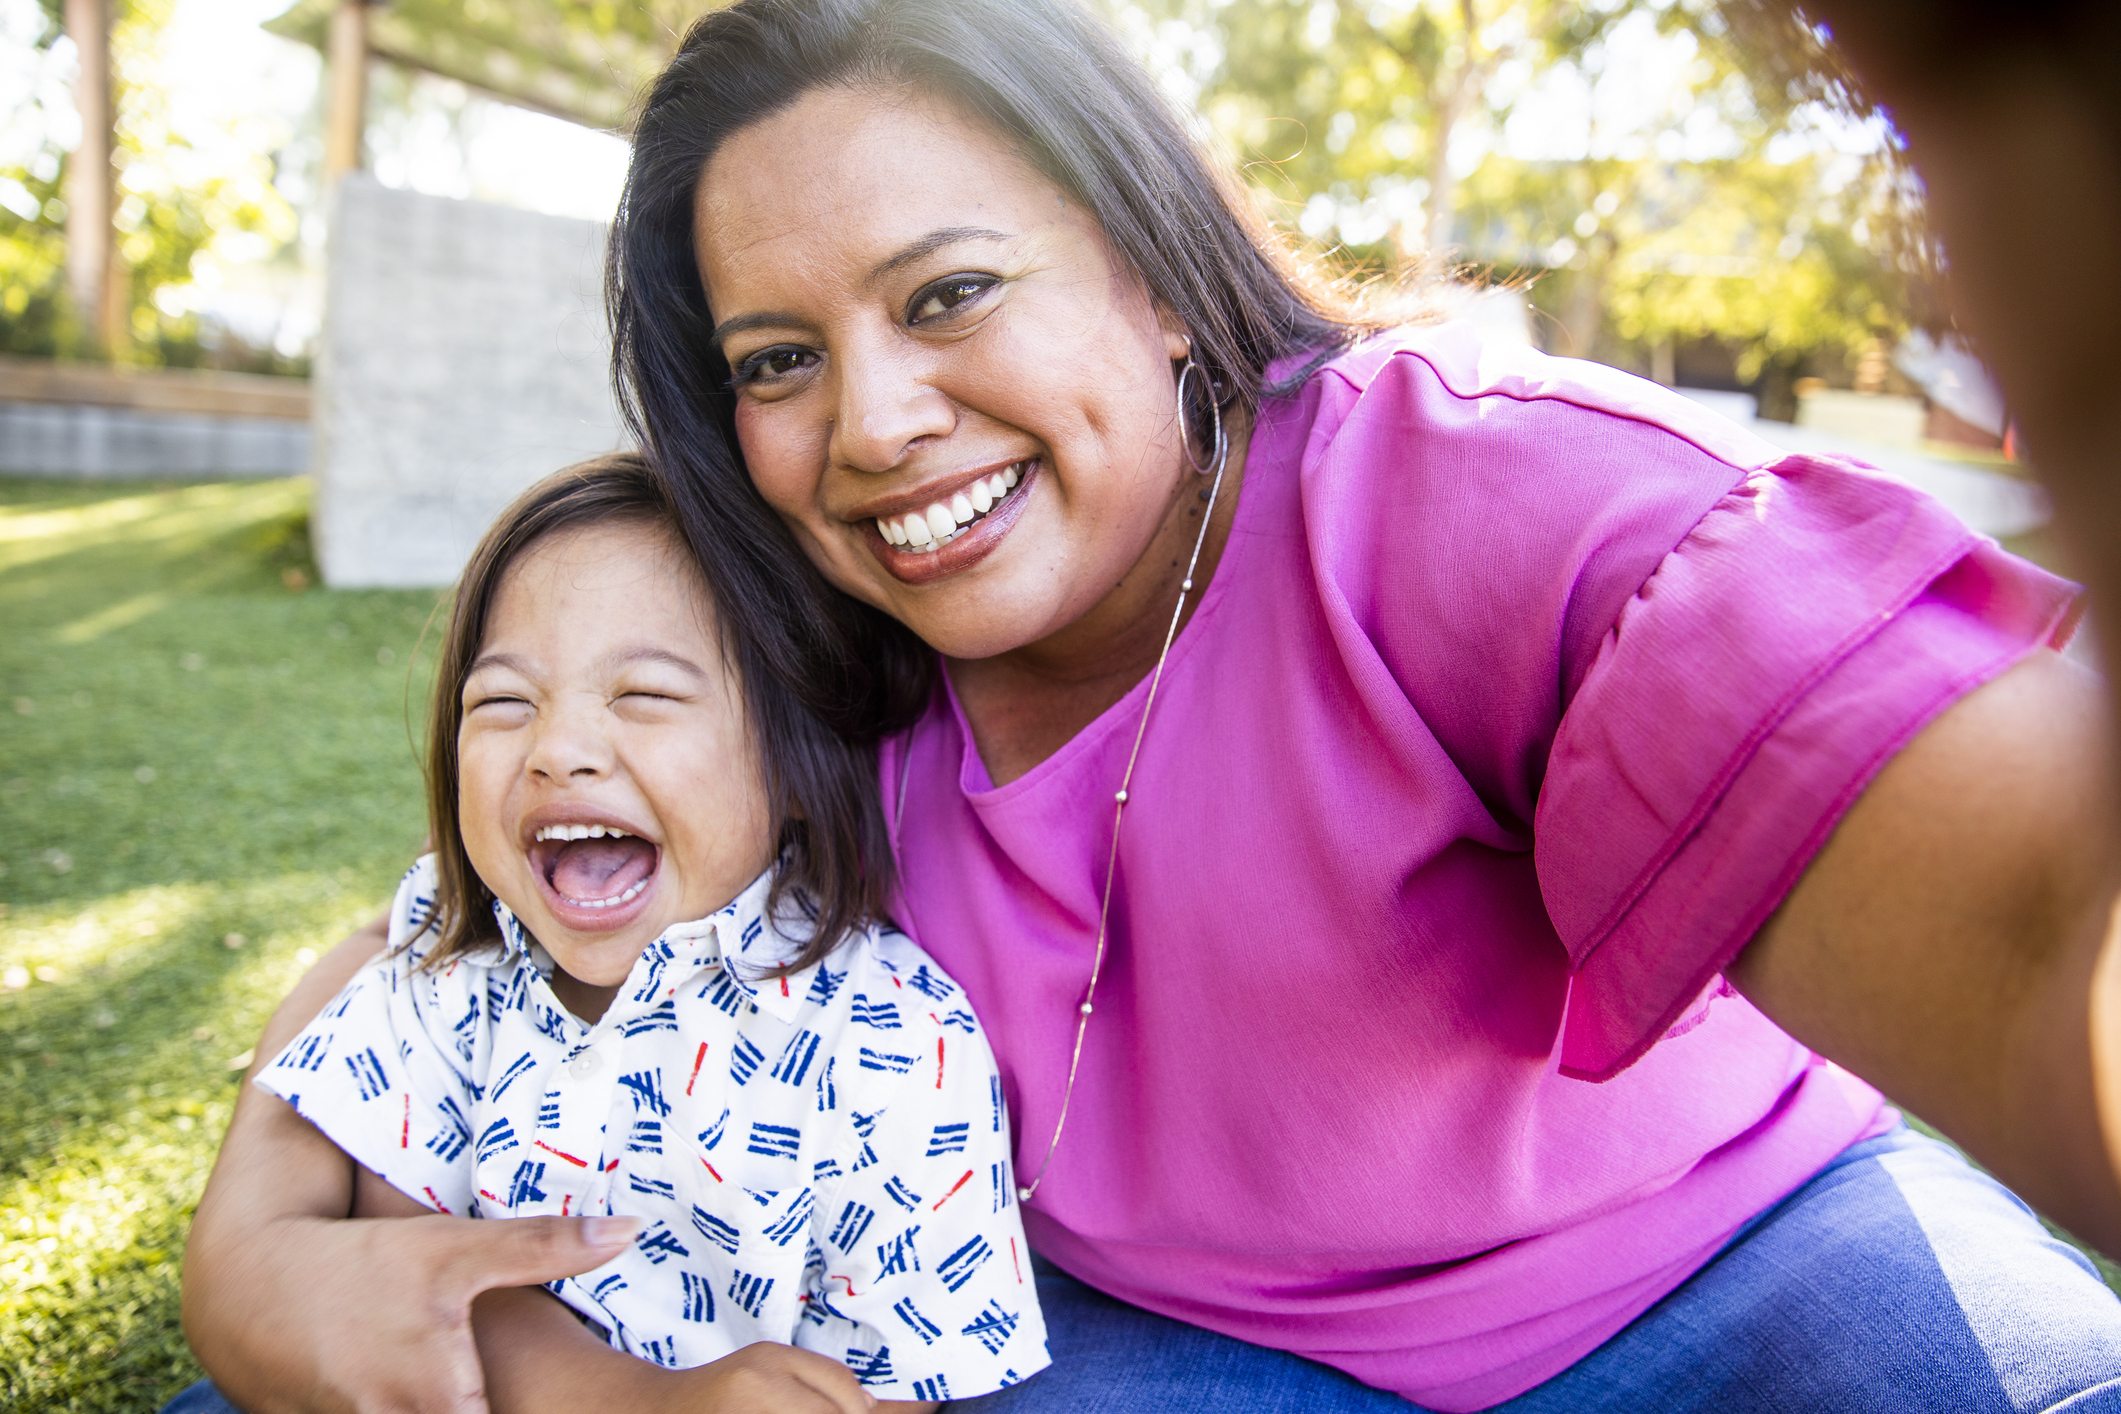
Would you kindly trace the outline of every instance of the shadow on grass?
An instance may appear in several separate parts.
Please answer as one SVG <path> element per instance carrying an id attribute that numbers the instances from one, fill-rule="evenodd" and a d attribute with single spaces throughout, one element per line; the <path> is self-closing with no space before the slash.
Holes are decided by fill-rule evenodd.
<path id="1" fill-rule="evenodd" d="M 303 481 L 101 485 L 0 478 L 0 770 L 0 1179 L 0 1407 L 20 1411 L 151 1409 L 198 1375 L 178 1331 L 176 1295 L 182 1236 L 234 1098 L 239 1056 L 307 959 L 378 908 L 424 832 L 414 741 L 428 682 L 413 653 L 436 599 L 431 593 L 331 593 L 310 588 Z"/>

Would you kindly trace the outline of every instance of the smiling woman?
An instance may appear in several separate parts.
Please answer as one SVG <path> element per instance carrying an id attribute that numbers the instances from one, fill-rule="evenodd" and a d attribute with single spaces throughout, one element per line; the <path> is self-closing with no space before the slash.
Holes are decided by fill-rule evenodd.
<path id="1" fill-rule="evenodd" d="M 878 88 L 821 89 L 735 133 L 713 153 L 698 192 L 695 248 L 710 308 L 731 311 L 716 333 L 732 372 L 736 429 L 753 483 L 835 585 L 882 610 L 955 659 L 984 659 L 1021 641 L 1021 623 L 1054 628 L 1081 621 L 1142 558 L 1151 539 L 1183 540 L 1200 508 L 1182 496 L 1184 435 L 1169 368 L 1189 353 L 1187 332 L 1118 261 L 1090 212 L 1025 160 L 1013 145 L 948 104 Z M 1172 596 L 1168 575 L 1150 574 L 1084 628 L 1094 634 Z M 772 177 L 771 153 L 820 177 L 792 198 Z M 949 169 L 961 179 L 944 186 L 906 184 L 914 173 Z M 973 215 L 1007 229 L 958 224 Z"/>
<path id="2" fill-rule="evenodd" d="M 873 796 L 898 874 L 893 917 L 959 979 L 994 1033 L 1011 1155 L 988 1179 L 1022 1199 L 1056 1363 L 967 1409 L 1681 1411 L 2097 1408 L 2121 1397 L 2121 1305 L 1999 1185 L 1901 1124 L 1873 1083 L 1906 1100 L 2091 1239 L 2121 1245 L 2121 1202 L 2093 1107 L 2085 988 L 2113 898 L 2097 684 L 2053 653 L 2072 625 L 2072 588 L 1995 548 L 1923 496 L 1832 459 L 1792 457 L 1641 381 L 1436 328 L 1376 333 L 1293 278 L 1101 25 L 1066 0 L 745 0 L 700 21 L 646 101 L 611 261 L 611 303 L 627 406 L 717 602 L 758 631 L 747 666 L 876 761 Z M 546 1303 L 481 1304 L 481 1364 L 467 1378 L 473 1293 L 590 1264 L 576 1238 L 448 1231 L 449 1271 L 402 1243 L 336 1264 L 348 1224 L 320 1223 L 273 1252 L 203 1207 L 189 1279 L 202 1358 L 268 1408 L 290 1390 L 440 1409 L 486 1378 L 497 1406 L 535 1410 L 596 1385 Z M 246 1174 L 306 1182 L 312 1160 L 260 1107 L 226 1150 Z M 894 1309 L 864 1351 L 925 1349 L 939 1323 Z M 330 1312 L 301 1306 L 306 1273 L 337 1280 Z M 244 1326 L 263 1302 L 289 1308 L 269 1343 Z M 913 1237 L 904 1256 L 940 1270 L 960 1254 Z M 391 1293 L 409 1285 L 439 1319 L 403 1319 Z M 408 1390 L 403 1368 L 458 1372 Z"/>

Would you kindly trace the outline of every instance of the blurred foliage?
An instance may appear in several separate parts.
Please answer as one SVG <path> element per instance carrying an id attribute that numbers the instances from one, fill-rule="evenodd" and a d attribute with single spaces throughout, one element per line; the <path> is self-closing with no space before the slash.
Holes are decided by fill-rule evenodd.
<path id="1" fill-rule="evenodd" d="M 1471 265 L 1474 275 L 1527 285 L 1548 347 L 1646 369 L 1653 347 L 1708 339 L 1724 346 L 1743 381 L 1808 364 L 1828 372 L 1872 342 L 1938 319 L 1928 295 L 1937 257 L 1921 236 L 1920 193 L 1891 130 L 1865 104 L 1820 36 L 1764 0 L 1312 0 L 1115 0 L 1121 27 L 1238 157 L 1244 175 L 1308 235 L 1356 270 L 1403 278 Z M 1554 134 L 1556 111 L 1580 113 L 1578 132 Z"/>
<path id="2" fill-rule="evenodd" d="M 435 598 L 431 593 L 294 590 L 313 581 L 306 529 L 308 490 L 302 481 L 148 485 L 0 479 L 0 787 L 0 1179 L 0 1408 L 27 1413 L 152 1410 L 199 1375 L 178 1328 L 178 1277 L 184 1234 L 236 1094 L 237 1060 L 308 960 L 378 909 L 423 836 L 424 803 L 413 741 L 429 678 L 415 654 Z"/>
<path id="3" fill-rule="evenodd" d="M 296 234 L 296 215 L 274 186 L 272 155 L 254 149 L 240 166 L 206 161 L 172 128 L 166 103 L 153 78 L 159 32 L 168 20 L 173 0 L 113 0 L 111 53 L 114 106 L 115 238 L 129 316 L 127 346 L 112 351 L 115 361 L 145 365 L 208 366 L 263 372 L 306 372 L 306 362 L 248 346 L 229 331 L 202 318 L 183 295 L 194 283 L 218 280 L 221 263 L 260 260 L 286 248 Z M 46 122 L 45 146 L 24 163 L 0 166 L 0 352 L 52 356 L 80 355 L 87 346 L 67 295 L 65 277 L 65 173 L 73 155 L 60 149 L 50 133 L 71 124 Z M 47 50 L 62 34 L 59 0 L 41 0 L 45 22 L 36 47 Z"/>
<path id="4" fill-rule="evenodd" d="M 370 14 L 370 43 L 377 53 L 410 67 L 464 82 L 513 102 L 599 128 L 622 130 L 630 125 L 630 109 L 636 97 L 669 60 L 689 22 L 715 5 L 712 0 L 394 0 Z M 269 31 L 325 49 L 333 0 L 300 0 L 266 25 Z"/>

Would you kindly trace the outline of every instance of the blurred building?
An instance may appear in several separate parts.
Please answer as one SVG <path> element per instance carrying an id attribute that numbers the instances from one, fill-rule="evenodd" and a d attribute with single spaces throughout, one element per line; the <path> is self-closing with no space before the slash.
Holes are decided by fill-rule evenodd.
<path id="1" fill-rule="evenodd" d="M 636 96 L 666 62 L 687 22 L 709 6 L 699 0 L 652 0 L 617 7 L 580 0 L 486 0 L 476 8 L 447 0 L 300 0 L 266 28 L 316 46 L 327 54 L 329 222 L 325 313 L 315 371 L 313 531 L 320 569 L 331 586 L 432 585 L 450 582 L 489 521 L 524 485 L 559 466 L 622 444 L 609 384 L 607 327 L 600 293 L 605 229 L 597 223 L 390 189 L 362 173 L 368 67 L 382 61 L 462 83 L 508 102 L 597 128 L 624 132 Z"/>

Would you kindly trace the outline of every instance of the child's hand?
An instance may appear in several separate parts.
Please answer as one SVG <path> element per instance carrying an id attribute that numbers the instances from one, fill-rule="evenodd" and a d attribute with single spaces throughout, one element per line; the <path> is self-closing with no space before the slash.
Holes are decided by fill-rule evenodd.
<path id="1" fill-rule="evenodd" d="M 761 1341 L 703 1366 L 672 1373 L 668 1386 L 680 1396 L 669 1407 L 690 1414 L 871 1414 L 877 1404 L 846 1367 L 830 1359 L 798 1348 Z"/>

